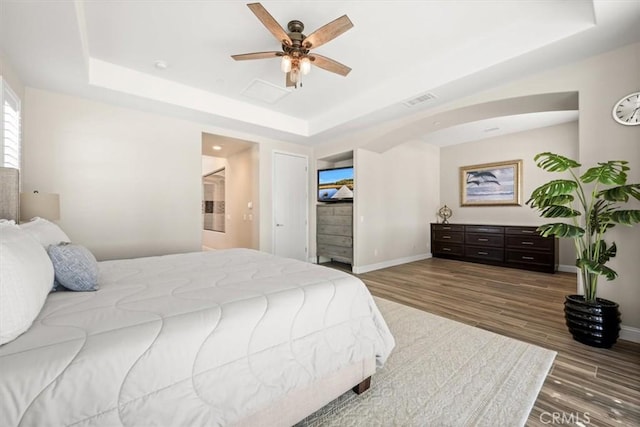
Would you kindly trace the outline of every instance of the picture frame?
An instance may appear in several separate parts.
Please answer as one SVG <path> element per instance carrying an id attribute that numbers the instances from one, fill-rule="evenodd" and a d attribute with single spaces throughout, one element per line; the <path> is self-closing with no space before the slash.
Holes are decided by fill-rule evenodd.
<path id="1" fill-rule="evenodd" d="M 460 206 L 521 206 L 522 164 L 522 159 L 498 162 L 473 165 L 460 167 Z"/>

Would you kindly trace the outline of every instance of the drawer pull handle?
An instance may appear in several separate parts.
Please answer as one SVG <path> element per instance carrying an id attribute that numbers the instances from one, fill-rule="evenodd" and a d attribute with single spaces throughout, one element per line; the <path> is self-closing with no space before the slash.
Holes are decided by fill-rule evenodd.
<path id="1" fill-rule="evenodd" d="M 522 256 L 522 259 L 527 260 L 534 260 L 534 257 L 526 256 Z"/>
<path id="2" fill-rule="evenodd" d="M 489 240 L 485 238 L 478 238 L 477 241 L 482 242 L 486 242 Z"/>
<path id="3" fill-rule="evenodd" d="M 444 252 L 445 251 L 451 251 L 451 249 L 449 248 L 442 248 Z"/>
<path id="4" fill-rule="evenodd" d="M 521 230 L 522 233 L 528 234 L 532 234 L 535 232 L 531 230 Z"/>
<path id="5" fill-rule="evenodd" d="M 444 239 L 451 239 L 451 236 L 446 235 L 441 237 Z"/>
<path id="6" fill-rule="evenodd" d="M 480 251 L 477 253 L 480 255 L 488 255 L 488 252 Z"/>
<path id="7" fill-rule="evenodd" d="M 452 228 L 450 227 L 440 227 L 444 230 L 449 230 Z"/>
<path id="8" fill-rule="evenodd" d="M 522 241 L 521 244 L 524 245 L 532 245 L 535 243 L 528 241 Z"/>

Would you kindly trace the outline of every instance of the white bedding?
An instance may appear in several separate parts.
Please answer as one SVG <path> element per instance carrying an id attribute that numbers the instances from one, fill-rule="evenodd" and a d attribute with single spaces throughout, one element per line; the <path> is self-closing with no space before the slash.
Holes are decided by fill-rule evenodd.
<path id="1" fill-rule="evenodd" d="M 264 408 L 289 392 L 308 385 L 348 364 L 375 357 L 379 366 L 383 364 L 394 345 L 394 341 L 369 292 L 360 280 L 343 272 L 245 249 L 228 250 L 100 262 L 100 291 L 83 293 L 61 292 L 50 294 L 41 313 L 29 330 L 17 339 L 0 347 L 0 426 L 122 425 L 131 426 L 148 425 L 171 426 L 228 425 Z"/>

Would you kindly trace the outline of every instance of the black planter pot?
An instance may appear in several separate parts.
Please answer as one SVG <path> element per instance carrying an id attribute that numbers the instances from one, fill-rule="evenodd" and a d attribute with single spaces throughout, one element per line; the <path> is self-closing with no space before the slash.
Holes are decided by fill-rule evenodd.
<path id="1" fill-rule="evenodd" d="M 565 297 L 564 309 L 566 324 L 574 339 L 580 342 L 594 347 L 609 348 L 617 341 L 619 334 L 621 321 L 617 303 L 604 299 L 597 298 L 595 303 L 591 303 L 585 302 L 584 296 L 578 295 L 569 295 Z"/>

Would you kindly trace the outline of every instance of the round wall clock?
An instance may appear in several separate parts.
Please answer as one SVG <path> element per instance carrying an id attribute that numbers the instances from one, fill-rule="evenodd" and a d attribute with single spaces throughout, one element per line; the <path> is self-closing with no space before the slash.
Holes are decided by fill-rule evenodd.
<path id="1" fill-rule="evenodd" d="M 625 96 L 615 104 L 612 112 L 613 118 L 619 123 L 625 125 L 640 125 L 640 92 L 636 92 Z"/>

